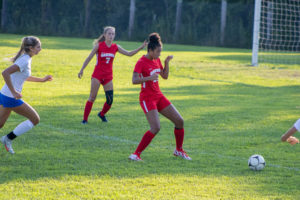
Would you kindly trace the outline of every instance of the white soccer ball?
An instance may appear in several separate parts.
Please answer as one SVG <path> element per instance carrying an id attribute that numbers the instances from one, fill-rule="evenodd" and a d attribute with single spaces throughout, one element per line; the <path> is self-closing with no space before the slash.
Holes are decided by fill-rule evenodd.
<path id="1" fill-rule="evenodd" d="M 264 159 L 261 155 L 254 155 L 250 156 L 250 157 L 248 161 L 248 165 L 250 169 L 257 171 L 261 170 L 265 167 L 266 163 Z"/>

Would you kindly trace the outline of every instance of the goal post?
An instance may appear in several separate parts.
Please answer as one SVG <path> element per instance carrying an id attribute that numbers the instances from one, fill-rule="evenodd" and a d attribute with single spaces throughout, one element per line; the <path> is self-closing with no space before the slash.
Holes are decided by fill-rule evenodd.
<path id="1" fill-rule="evenodd" d="M 300 0 L 255 0 L 253 34 L 252 53 L 252 66 L 258 66 L 259 63 L 272 64 L 291 64 L 300 65 Z"/>

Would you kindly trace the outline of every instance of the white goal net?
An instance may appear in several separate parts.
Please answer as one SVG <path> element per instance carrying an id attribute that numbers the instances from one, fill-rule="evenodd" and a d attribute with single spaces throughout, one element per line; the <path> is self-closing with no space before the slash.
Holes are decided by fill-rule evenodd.
<path id="1" fill-rule="evenodd" d="M 255 10 L 253 38 L 252 61 L 252 65 L 265 64 L 291 64 L 300 65 L 300 0 L 255 0 Z"/>

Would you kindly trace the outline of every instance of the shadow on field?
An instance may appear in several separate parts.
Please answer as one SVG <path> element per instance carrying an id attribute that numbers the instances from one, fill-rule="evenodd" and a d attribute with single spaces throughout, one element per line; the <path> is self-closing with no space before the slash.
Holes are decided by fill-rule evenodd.
<path id="1" fill-rule="evenodd" d="M 267 154 L 274 154 L 274 149 L 265 149 L 265 139 L 275 138 L 276 142 L 280 136 L 266 131 L 274 125 L 269 123 L 266 127 L 253 125 L 266 119 L 275 110 L 285 112 L 287 107 L 294 108 L 298 105 L 288 97 L 299 92 L 299 86 L 279 87 L 263 87 L 238 83 L 225 84 L 227 85 L 194 85 L 178 87 L 162 88 L 162 90 L 179 111 L 185 120 L 185 128 L 186 136 L 184 146 L 194 160 L 189 162 L 172 156 L 175 143 L 173 132 L 173 125 L 161 116 L 161 131 L 142 155 L 145 162 L 141 163 L 130 162 L 126 159 L 135 149 L 142 136 L 148 129 L 148 124 L 138 102 L 138 96 L 139 88 L 118 89 L 115 94 L 113 107 L 107 115 L 109 123 L 101 123 L 96 115 L 102 106 L 105 99 L 102 93 L 99 94 L 89 119 L 89 124 L 84 126 L 80 124 L 82 117 L 84 105 L 87 98 L 86 94 L 80 95 L 52 96 L 50 105 L 35 106 L 41 117 L 41 123 L 30 132 L 19 138 L 14 143 L 16 155 L 11 156 L 1 148 L 0 157 L 0 184 L 16 180 L 36 180 L 42 178 L 56 178 L 67 175 L 98 176 L 110 176 L 118 178 L 127 177 L 131 178 L 152 175 L 159 175 L 214 176 L 227 176 L 231 177 L 246 176 L 253 177 L 253 172 L 248 169 L 245 158 L 258 149 Z M 2 130 L 2 135 L 15 127 L 19 120 L 13 115 L 7 125 Z M 270 168 L 259 174 L 267 179 L 278 171 L 274 168 Z M 268 192 L 280 192 L 275 188 L 269 187 Z M 75 102 L 75 104 L 69 105 L 61 102 Z"/>

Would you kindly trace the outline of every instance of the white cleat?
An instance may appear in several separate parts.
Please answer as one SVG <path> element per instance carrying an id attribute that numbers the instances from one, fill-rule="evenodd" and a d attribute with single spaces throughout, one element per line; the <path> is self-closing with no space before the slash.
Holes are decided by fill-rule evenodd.
<path id="1" fill-rule="evenodd" d="M 131 154 L 128 158 L 133 161 L 144 161 L 140 158 L 141 157 L 135 154 Z"/>
<path id="2" fill-rule="evenodd" d="M 1 141 L 4 145 L 6 149 L 9 153 L 14 154 L 15 153 L 12 147 L 12 141 L 8 138 L 6 137 L 8 136 L 3 136 L 1 139 Z"/>
<path id="3" fill-rule="evenodd" d="M 188 156 L 184 150 L 182 149 L 183 150 L 179 150 L 175 149 L 173 155 L 176 156 L 180 157 L 187 160 L 192 160 L 192 158 Z"/>

